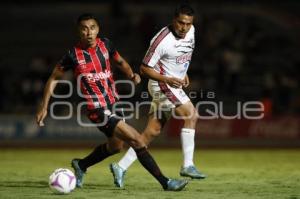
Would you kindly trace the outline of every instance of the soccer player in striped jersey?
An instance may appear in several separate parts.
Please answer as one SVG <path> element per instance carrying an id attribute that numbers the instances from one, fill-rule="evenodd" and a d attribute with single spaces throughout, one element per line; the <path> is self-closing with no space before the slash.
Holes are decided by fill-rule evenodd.
<path id="1" fill-rule="evenodd" d="M 194 16 L 194 11 L 189 5 L 185 4 L 179 6 L 175 11 L 172 24 L 165 27 L 155 35 L 151 41 L 150 46 L 143 60 L 140 70 L 143 75 L 149 78 L 148 86 L 148 90 L 152 97 L 152 104 L 149 112 L 148 123 L 143 133 L 143 137 L 144 141 L 147 145 L 160 133 L 163 126 L 173 113 L 180 117 L 184 120 L 184 125 L 181 131 L 181 138 L 183 154 L 183 164 L 179 175 L 197 179 L 203 179 L 207 176 L 197 170 L 193 161 L 193 156 L 195 145 L 194 141 L 195 129 L 198 116 L 194 106 L 182 88 L 189 86 L 189 79 L 187 74 L 195 44 L 193 20 Z M 137 158 L 134 151 L 131 147 L 123 158 L 117 163 L 109 164 L 114 177 L 114 182 L 117 187 L 123 187 L 125 173 L 129 167 Z"/>
<path id="2" fill-rule="evenodd" d="M 97 124 L 99 129 L 107 136 L 108 140 L 107 142 L 98 146 L 88 155 L 82 159 L 72 159 L 71 164 L 75 171 L 77 187 L 82 187 L 83 183 L 83 177 L 89 167 L 98 163 L 110 156 L 117 153 L 123 148 L 123 140 L 134 149 L 140 162 L 145 169 L 155 177 L 162 186 L 164 190 L 174 191 L 178 191 L 184 188 L 188 182 L 185 180 L 178 180 L 170 179 L 164 176 L 156 163 L 146 148 L 146 145 L 141 136 L 134 128 L 127 124 L 122 119 L 122 113 L 114 112 L 113 105 L 118 101 L 118 97 L 111 69 L 112 66 L 110 61 L 113 59 L 124 74 L 137 85 L 140 81 L 139 75 L 133 72 L 130 66 L 121 56 L 108 39 L 98 37 L 99 29 L 99 24 L 96 18 L 90 14 L 83 14 L 78 19 L 77 24 L 80 40 L 59 62 L 54 69 L 45 87 L 43 99 L 36 116 L 37 122 L 40 126 L 44 125 L 44 120 L 47 114 L 47 109 L 50 97 L 56 85 L 55 80 L 61 78 L 65 70 L 73 70 L 76 77 L 82 93 L 85 97 L 87 101 L 88 116 L 91 121 Z"/>

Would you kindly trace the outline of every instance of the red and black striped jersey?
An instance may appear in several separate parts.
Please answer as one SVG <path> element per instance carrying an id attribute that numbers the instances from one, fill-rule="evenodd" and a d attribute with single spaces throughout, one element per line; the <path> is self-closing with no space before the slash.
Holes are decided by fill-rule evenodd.
<path id="1" fill-rule="evenodd" d="M 96 47 L 85 49 L 81 48 L 83 47 L 79 43 L 69 50 L 67 54 L 63 56 L 57 65 L 61 70 L 66 71 L 71 69 L 74 73 L 77 80 L 77 85 L 80 85 L 80 89 L 87 101 L 87 107 L 89 110 L 97 108 L 102 108 L 111 107 L 118 99 L 118 95 L 116 90 L 112 72 L 111 67 L 110 58 L 117 60 L 119 56 L 118 52 L 113 46 L 109 39 L 103 38 L 97 38 L 97 43 Z"/>

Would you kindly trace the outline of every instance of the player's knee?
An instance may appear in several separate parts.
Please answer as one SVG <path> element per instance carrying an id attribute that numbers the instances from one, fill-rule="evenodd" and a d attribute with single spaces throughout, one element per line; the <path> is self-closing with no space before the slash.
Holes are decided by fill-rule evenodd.
<path id="1" fill-rule="evenodd" d="M 189 124 L 194 126 L 195 125 L 196 125 L 198 119 L 198 115 L 196 111 L 197 110 L 194 110 L 186 114 L 184 119 L 185 123 L 189 123 Z"/>
<path id="2" fill-rule="evenodd" d="M 146 145 L 149 145 L 150 142 L 152 142 L 152 140 L 156 138 L 160 133 L 160 131 L 151 130 L 151 132 L 146 133 L 148 134 L 143 135 L 143 140 Z"/>
<path id="3" fill-rule="evenodd" d="M 161 128 L 157 127 L 154 128 L 150 129 L 152 130 L 148 130 L 147 132 L 144 133 L 150 137 L 157 137 L 161 132 Z"/>
<path id="4" fill-rule="evenodd" d="M 143 141 L 144 141 L 147 146 L 155 137 L 157 137 L 161 132 L 161 128 L 159 127 L 154 127 L 150 129 L 149 128 L 145 130 L 142 134 Z"/>
<path id="5" fill-rule="evenodd" d="M 146 146 L 146 145 L 142 136 L 140 135 L 138 135 L 130 141 L 129 145 L 134 148 L 140 148 Z"/>
<path id="6" fill-rule="evenodd" d="M 191 122 L 195 124 L 196 124 L 196 123 L 198 119 L 198 115 L 196 111 L 195 110 L 192 114 L 191 118 Z"/>
<path id="7" fill-rule="evenodd" d="M 157 128 L 153 129 L 150 133 L 151 137 L 154 138 L 158 136 L 159 136 L 160 132 L 161 134 L 161 129 L 160 128 Z"/>

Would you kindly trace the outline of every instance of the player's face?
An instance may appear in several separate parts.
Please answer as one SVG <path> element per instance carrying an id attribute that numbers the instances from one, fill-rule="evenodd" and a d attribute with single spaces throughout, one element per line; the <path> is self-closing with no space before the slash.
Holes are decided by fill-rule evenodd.
<path id="1" fill-rule="evenodd" d="M 184 38 L 185 37 L 187 33 L 190 29 L 193 23 L 193 16 L 189 16 L 184 14 L 180 14 L 179 16 L 173 19 L 173 27 L 175 32 L 180 38 Z"/>
<path id="2" fill-rule="evenodd" d="M 83 44 L 87 45 L 87 47 L 94 47 L 96 44 L 96 39 L 99 32 L 99 27 L 96 21 L 97 20 L 91 19 L 87 19 L 89 20 L 85 20 L 81 21 L 78 27 L 79 35 L 80 39 Z"/>

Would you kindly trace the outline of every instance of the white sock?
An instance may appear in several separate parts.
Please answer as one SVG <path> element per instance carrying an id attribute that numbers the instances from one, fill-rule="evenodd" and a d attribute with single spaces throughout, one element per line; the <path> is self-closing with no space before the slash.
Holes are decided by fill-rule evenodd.
<path id="1" fill-rule="evenodd" d="M 118 163 L 118 164 L 122 169 L 127 170 L 130 166 L 137 158 L 136 154 L 133 148 L 131 146 L 123 157 Z"/>
<path id="2" fill-rule="evenodd" d="M 181 130 L 181 137 L 182 147 L 184 159 L 183 163 L 183 167 L 187 167 L 195 164 L 193 162 L 193 157 L 195 144 L 194 139 L 195 133 L 195 129 L 183 128 Z"/>

